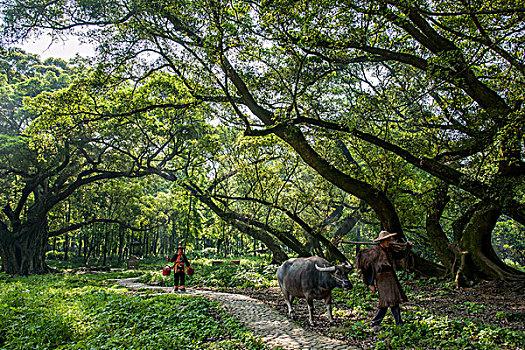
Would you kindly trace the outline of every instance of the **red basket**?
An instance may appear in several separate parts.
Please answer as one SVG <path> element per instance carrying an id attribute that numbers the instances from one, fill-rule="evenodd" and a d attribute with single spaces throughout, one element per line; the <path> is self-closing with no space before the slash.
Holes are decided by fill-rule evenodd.
<path id="1" fill-rule="evenodd" d="M 194 274 L 194 270 L 191 266 L 187 268 L 187 273 L 188 275 L 192 275 Z"/>
<path id="2" fill-rule="evenodd" d="M 165 276 L 169 276 L 171 273 L 171 268 L 167 267 L 166 267 L 162 270 L 162 274 Z"/>

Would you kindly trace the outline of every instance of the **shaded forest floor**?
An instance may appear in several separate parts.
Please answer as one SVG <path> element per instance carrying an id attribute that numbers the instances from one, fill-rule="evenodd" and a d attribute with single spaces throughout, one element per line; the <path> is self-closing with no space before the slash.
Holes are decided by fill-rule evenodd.
<path id="1" fill-rule="evenodd" d="M 396 327 L 389 312 L 382 323 L 383 330 L 377 334 L 373 333 L 368 326 L 374 313 L 377 300 L 371 293 L 367 293 L 368 302 L 346 300 L 342 292 L 334 290 L 333 312 L 336 324 L 330 324 L 322 301 L 316 301 L 314 317 L 316 325 L 312 327 L 308 322 L 308 310 L 304 299 L 295 300 L 294 305 L 298 323 L 306 329 L 343 340 L 349 344 L 363 348 L 390 348 L 389 343 L 396 337 L 412 338 L 413 331 L 417 330 L 418 334 L 414 338 L 414 348 L 421 348 L 417 344 L 419 339 L 423 342 L 427 331 L 429 340 L 435 338 L 436 328 L 423 326 L 435 319 L 435 323 L 446 323 L 440 329 L 453 335 L 447 328 L 458 328 L 457 331 L 471 337 L 471 340 L 483 342 L 479 333 L 469 335 L 465 325 L 471 324 L 480 325 L 490 330 L 496 329 L 503 330 L 503 335 L 513 337 L 517 334 L 519 338 L 525 337 L 525 285 L 516 283 L 487 282 L 472 288 L 459 289 L 451 288 L 437 282 L 405 281 L 404 285 L 411 301 L 403 305 L 403 317 L 407 324 L 402 327 Z M 262 289 L 254 288 L 228 288 L 228 291 L 248 295 L 262 301 L 282 314 L 287 315 L 287 309 L 279 289 L 275 288 Z M 525 339 L 521 338 L 515 343 L 507 345 L 503 342 L 493 348 L 506 349 L 525 349 Z M 429 344 L 424 348 L 454 348 L 453 344 L 440 343 L 433 346 Z M 360 285 L 353 288 L 365 291 Z M 473 345 L 472 348 L 484 348 L 486 347 Z M 496 344 L 487 344 L 488 349 Z"/>
<path id="2" fill-rule="evenodd" d="M 397 274 L 410 301 L 402 306 L 402 315 L 406 324 L 402 327 L 395 326 L 391 314 L 387 315 L 378 334 L 371 332 L 370 323 L 377 305 L 377 296 L 363 286 L 358 275 L 354 272 L 349 278 L 354 282 L 354 289 L 347 291 L 333 289 L 333 312 L 335 323 L 329 324 L 323 301 L 315 301 L 314 327 L 309 325 L 307 307 L 304 299 L 295 300 L 294 307 L 297 318 L 296 322 L 305 329 L 341 340 L 352 346 L 367 349 L 500 349 L 525 350 L 525 284 L 493 282 L 483 283 L 472 288 L 454 289 L 450 283 L 432 279 L 417 279 L 405 273 Z M 195 274 L 188 278 L 188 286 L 192 288 L 244 294 L 262 301 L 283 315 L 287 315 L 287 310 L 275 277 L 277 267 L 260 258 L 242 259 L 240 264 L 225 263 L 214 267 L 209 259 L 194 259 Z M 165 286 L 173 286 L 173 278 L 161 275 L 164 261 L 157 259 L 148 264 L 141 264 L 141 271 L 136 271 L 141 283 Z"/>

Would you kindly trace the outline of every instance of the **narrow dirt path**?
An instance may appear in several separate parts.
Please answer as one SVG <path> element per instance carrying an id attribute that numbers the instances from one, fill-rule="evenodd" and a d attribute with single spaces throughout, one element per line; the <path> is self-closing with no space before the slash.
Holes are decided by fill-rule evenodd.
<path id="1" fill-rule="evenodd" d="M 281 347 L 287 350 L 297 349 L 306 350 L 332 350 L 357 349 L 346 344 L 338 340 L 333 339 L 305 330 L 286 317 L 282 315 L 258 300 L 243 295 L 200 290 L 196 289 L 188 288 L 185 294 L 202 296 L 217 300 L 222 304 L 226 311 L 235 317 L 257 336 L 266 343 L 273 347 Z M 137 282 L 137 278 L 116 280 L 120 285 L 134 290 L 143 289 L 153 289 L 162 290 L 166 292 L 171 292 L 172 288 L 168 287 L 152 286 Z"/>

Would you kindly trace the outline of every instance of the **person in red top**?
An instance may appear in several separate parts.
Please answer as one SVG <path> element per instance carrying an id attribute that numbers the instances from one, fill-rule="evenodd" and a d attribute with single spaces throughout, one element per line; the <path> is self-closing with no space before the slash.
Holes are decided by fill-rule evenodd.
<path id="1" fill-rule="evenodd" d="M 191 265 L 189 261 L 184 253 L 184 247 L 178 245 L 177 249 L 177 253 L 167 260 L 174 263 L 173 269 L 174 275 L 174 291 L 178 291 L 180 285 L 180 291 L 183 292 L 185 291 L 185 271 L 186 266 L 190 267 Z"/>

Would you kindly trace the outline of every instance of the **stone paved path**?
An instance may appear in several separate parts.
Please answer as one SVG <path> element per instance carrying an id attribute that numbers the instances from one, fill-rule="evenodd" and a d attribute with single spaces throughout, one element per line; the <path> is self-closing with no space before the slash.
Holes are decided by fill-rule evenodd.
<path id="1" fill-rule="evenodd" d="M 305 330 L 286 317 L 280 314 L 260 301 L 244 295 L 207 291 L 188 288 L 185 294 L 202 296 L 211 298 L 217 300 L 222 304 L 226 311 L 235 317 L 257 336 L 272 347 L 276 347 L 280 346 L 285 349 L 316 350 L 332 350 L 357 349 L 346 344 L 338 340 L 333 339 Z M 157 289 L 169 292 L 173 289 L 169 287 L 151 286 L 137 282 L 138 277 L 118 280 L 119 284 L 131 289 Z"/>

